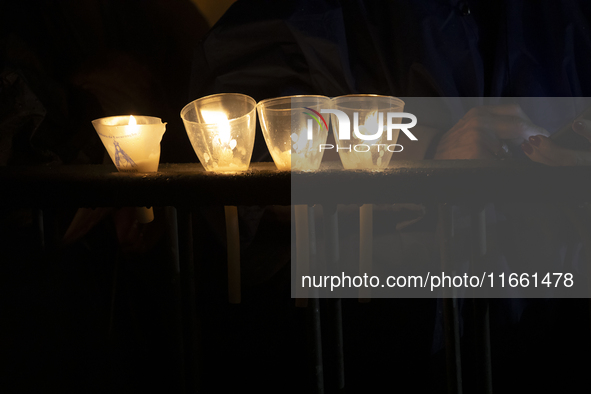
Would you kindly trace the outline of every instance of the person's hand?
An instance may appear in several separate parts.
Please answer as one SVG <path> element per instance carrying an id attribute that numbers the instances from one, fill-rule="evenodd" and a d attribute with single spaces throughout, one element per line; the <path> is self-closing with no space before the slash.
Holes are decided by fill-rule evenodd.
<path id="1" fill-rule="evenodd" d="M 516 103 L 509 105 L 483 106 L 471 109 L 455 126 L 443 135 L 437 147 L 434 159 L 482 159 L 493 158 L 505 152 L 503 145 L 505 144 L 509 147 L 516 147 L 531 136 L 539 135 L 550 136 L 545 129 L 535 125 Z"/>
<path id="2" fill-rule="evenodd" d="M 534 161 L 549 165 L 556 166 L 581 165 L 591 165 L 591 150 L 573 150 L 564 148 L 556 144 L 549 138 L 544 135 L 532 136 L 520 146 L 528 157 Z M 573 123 L 572 127 L 575 132 L 591 141 L 591 121 L 587 120 L 578 120 Z"/>

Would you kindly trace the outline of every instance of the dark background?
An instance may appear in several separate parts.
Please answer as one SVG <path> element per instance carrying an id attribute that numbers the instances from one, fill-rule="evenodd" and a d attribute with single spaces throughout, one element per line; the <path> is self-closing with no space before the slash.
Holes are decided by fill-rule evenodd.
<path id="1" fill-rule="evenodd" d="M 175 269 L 170 254 L 162 211 L 157 209 L 155 223 L 131 230 L 128 210 L 103 210 L 98 224 L 65 246 L 61 240 L 77 210 L 45 210 L 47 251 L 38 251 L 33 211 L 1 207 L 0 216 L 1 350 L 0 390 L 5 393 L 181 391 L 181 354 Z M 97 164 L 104 162 L 104 150 L 89 121 L 100 117 L 130 113 L 158 116 L 169 123 L 162 144 L 162 162 L 196 162 L 178 114 L 188 100 L 193 49 L 212 23 L 189 1 L 6 1 L 1 7 L 0 165 Z M 256 232 L 243 227 L 243 304 L 227 304 L 224 242 L 213 229 L 220 228 L 221 207 L 204 207 L 195 212 L 194 225 L 197 271 L 201 369 L 198 379 L 203 392 L 225 392 L 250 389 L 260 392 L 309 392 L 312 383 L 306 310 L 295 308 L 290 295 L 290 221 L 267 209 Z M 443 344 L 436 334 L 441 310 L 437 300 L 401 300 L 372 300 L 368 305 L 352 300 L 343 300 L 346 392 L 445 392 Z M 589 300 L 533 301 L 518 324 L 507 323 L 505 301 L 492 305 L 492 343 L 494 387 L 496 392 L 588 392 L 587 371 L 591 370 Z M 469 309 L 465 307 L 462 342 L 465 392 L 478 392 L 471 362 L 474 340 Z M 325 351 L 326 380 L 330 377 L 333 361 Z"/>

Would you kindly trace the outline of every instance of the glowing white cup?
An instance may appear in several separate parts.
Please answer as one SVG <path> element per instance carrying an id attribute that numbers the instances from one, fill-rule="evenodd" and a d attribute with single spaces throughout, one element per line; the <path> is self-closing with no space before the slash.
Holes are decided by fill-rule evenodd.
<path id="1" fill-rule="evenodd" d="M 205 170 L 217 172 L 239 172 L 248 170 L 254 144 L 256 121 L 256 101 L 248 95 L 232 93 L 222 93 L 208 96 L 195 100 L 188 104 L 182 109 L 181 114 L 187 134 L 198 157 Z"/>
<path id="2" fill-rule="evenodd" d="M 92 123 L 101 140 L 118 171 L 125 172 L 157 172 L 160 156 L 160 143 L 165 131 L 166 123 L 162 123 L 161 119 L 156 117 L 127 115 L 129 116 L 115 116 L 96 119 Z M 154 219 L 152 208 L 137 207 L 136 212 L 137 219 L 142 223 L 150 222 Z"/>
<path id="3" fill-rule="evenodd" d="M 165 130 L 166 123 L 162 123 L 161 119 L 147 116 L 116 116 L 103 118 L 92 121 L 93 125 L 111 158 L 119 171 L 128 172 L 156 172 L 158 168 L 160 155 L 160 143 Z"/>
<path id="4" fill-rule="evenodd" d="M 220 173 L 248 171 L 253 150 L 256 126 L 256 101 L 251 97 L 243 94 L 229 93 L 223 93 L 208 96 L 195 100 L 188 104 L 182 109 L 181 114 L 187 134 L 196 153 L 205 170 Z M 234 303 L 241 303 L 240 274 L 240 245 L 237 207 L 225 207 L 227 238 L 228 266 L 228 282 L 229 302 Z"/>

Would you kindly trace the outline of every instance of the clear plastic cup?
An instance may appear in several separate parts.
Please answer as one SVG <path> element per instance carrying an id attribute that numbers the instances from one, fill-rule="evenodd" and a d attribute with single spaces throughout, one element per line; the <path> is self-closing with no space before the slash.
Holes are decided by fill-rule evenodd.
<path id="1" fill-rule="evenodd" d="M 192 101 L 182 109 L 181 115 L 185 128 L 194 150 L 206 171 L 223 172 L 239 172 L 248 170 L 254 144 L 256 121 L 256 101 L 251 97 L 243 94 L 233 93 L 222 93 L 208 96 Z"/>
<path id="2" fill-rule="evenodd" d="M 257 108 L 262 130 L 267 146 L 278 169 L 282 171 L 312 171 L 318 169 L 322 160 L 323 152 L 320 148 L 320 144 L 325 144 L 328 134 L 328 123 L 326 115 L 319 114 L 322 108 L 330 108 L 330 99 L 324 96 L 314 95 L 299 95 L 267 99 L 257 103 Z"/>
<path id="3" fill-rule="evenodd" d="M 398 139 L 399 129 L 392 130 L 390 139 L 388 139 L 387 126 L 388 113 L 403 112 L 404 108 L 404 102 L 396 97 L 365 94 L 356 94 L 336 97 L 332 99 L 332 108 L 344 112 L 349 118 L 349 139 L 340 139 L 340 126 L 338 116 L 331 114 L 334 135 L 340 158 L 345 169 L 359 169 L 380 171 L 388 167 L 393 153 L 401 147 L 395 145 Z M 392 124 L 401 124 L 401 118 L 392 118 Z M 365 136 L 369 139 L 360 138 L 359 135 Z M 379 133 L 380 126 L 383 130 Z"/>

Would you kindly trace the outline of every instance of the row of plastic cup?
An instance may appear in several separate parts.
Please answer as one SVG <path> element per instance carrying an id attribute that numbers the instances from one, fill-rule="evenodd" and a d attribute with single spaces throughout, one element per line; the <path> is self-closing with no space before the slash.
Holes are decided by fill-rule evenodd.
<path id="1" fill-rule="evenodd" d="M 349 95 L 332 98 L 316 95 L 302 95 L 266 99 L 258 103 L 250 96 L 232 93 L 224 93 L 204 97 L 193 101 L 184 107 L 181 114 L 188 136 L 199 159 L 206 170 L 220 172 L 235 172 L 248 170 L 254 144 L 257 111 L 265 140 L 274 162 L 279 170 L 311 171 L 319 168 L 325 150 L 331 147 L 327 146 L 328 128 L 332 125 L 337 147 L 344 169 L 385 169 L 389 164 L 393 151 L 385 147 L 396 143 L 398 130 L 387 140 L 387 133 L 378 131 L 383 128 L 383 112 L 403 112 L 404 102 L 396 97 L 372 95 Z M 350 121 L 350 139 L 344 140 L 339 138 L 339 118 L 333 114 L 321 114 L 322 109 L 336 109 L 345 113 Z M 368 140 L 367 136 L 376 134 L 376 138 Z"/>
<path id="2" fill-rule="evenodd" d="M 257 109 L 265 141 L 278 170 L 312 171 L 319 168 L 325 150 L 336 148 L 345 169 L 369 169 L 380 170 L 387 167 L 394 151 L 385 147 L 397 142 L 398 129 L 389 134 L 384 132 L 384 112 L 402 112 L 405 103 L 395 97 L 371 95 L 351 95 L 332 98 L 316 95 L 291 96 L 267 99 L 258 103 L 250 96 L 233 93 L 224 93 L 204 97 L 193 101 L 182 109 L 181 114 L 189 139 L 201 163 L 207 171 L 224 172 L 240 172 L 248 169 L 254 145 Z M 146 116 L 116 116 L 94 120 L 93 124 L 105 147 L 119 171 L 140 172 L 157 171 L 160 153 L 160 142 L 165 130 L 165 124 L 158 118 Z M 347 115 L 349 125 L 344 125 L 349 138 L 343 139 L 339 132 L 339 117 L 322 110 L 336 109 Z M 326 144 L 330 125 L 335 136 L 336 146 Z M 370 141 L 367 135 L 376 135 Z"/>

